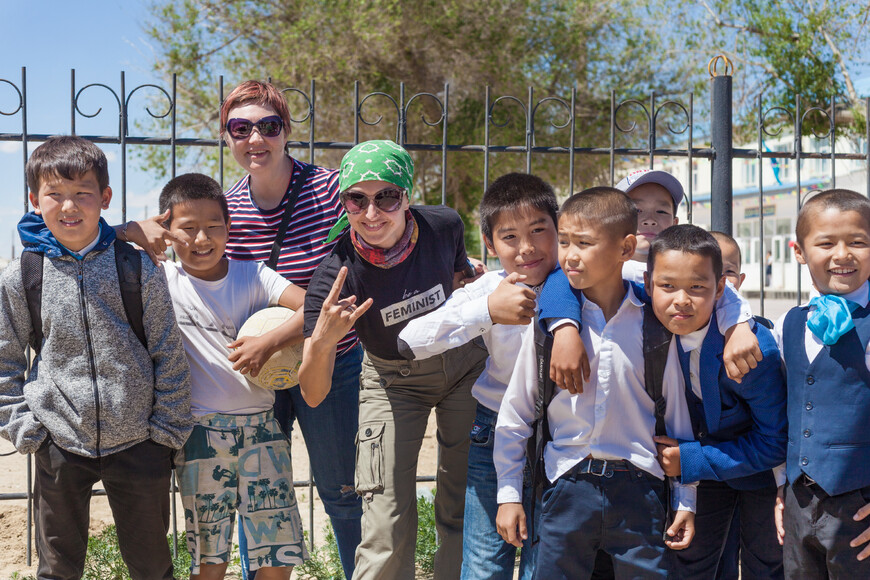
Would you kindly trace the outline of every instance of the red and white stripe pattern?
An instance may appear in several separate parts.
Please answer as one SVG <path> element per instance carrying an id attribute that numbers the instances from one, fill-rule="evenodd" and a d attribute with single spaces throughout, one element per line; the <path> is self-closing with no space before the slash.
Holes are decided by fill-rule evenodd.
<path id="1" fill-rule="evenodd" d="M 278 273 L 291 282 L 305 289 L 318 265 L 331 251 L 336 242 L 324 244 L 330 229 L 344 212 L 339 199 L 339 182 L 337 170 L 314 166 L 311 174 L 299 194 L 282 246 L 276 268 Z M 267 261 L 285 209 L 287 197 L 274 209 L 264 210 L 257 207 L 251 199 L 249 181 L 251 176 L 247 175 L 225 193 L 232 221 L 226 252 L 229 258 L 239 260 Z M 338 345 L 337 353 L 341 354 L 357 343 L 356 333 L 352 330 Z M 306 164 L 294 159 L 293 180 L 297 177 Z"/>

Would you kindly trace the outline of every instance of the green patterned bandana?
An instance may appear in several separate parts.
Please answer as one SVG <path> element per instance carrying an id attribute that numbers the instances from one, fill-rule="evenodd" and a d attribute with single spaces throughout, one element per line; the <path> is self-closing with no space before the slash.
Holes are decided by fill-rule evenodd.
<path id="1" fill-rule="evenodd" d="M 414 168 L 412 159 L 406 150 L 395 142 L 388 140 L 373 140 L 358 144 L 345 155 L 342 161 L 339 174 L 339 189 L 343 192 L 358 183 L 365 181 L 384 181 L 405 189 L 410 199 L 413 183 L 413 174 Z M 338 237 L 349 224 L 345 213 L 330 231 L 325 243 L 329 243 Z"/>

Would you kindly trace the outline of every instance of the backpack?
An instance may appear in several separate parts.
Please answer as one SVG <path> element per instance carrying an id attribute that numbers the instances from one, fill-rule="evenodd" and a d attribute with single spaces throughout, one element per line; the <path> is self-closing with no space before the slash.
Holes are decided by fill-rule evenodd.
<path id="1" fill-rule="evenodd" d="M 550 361 L 553 339 L 552 334 L 543 330 L 536 315 L 534 324 L 537 371 L 538 393 L 536 398 L 534 419 L 531 426 L 532 433 L 527 442 L 526 456 L 531 470 L 531 487 L 533 491 L 533 509 L 542 494 L 546 478 L 543 459 L 543 450 L 550 437 L 547 409 L 556 392 L 556 387 L 549 375 Z M 655 435 L 666 435 L 664 418 L 666 402 L 663 396 L 663 377 L 672 335 L 655 316 L 650 303 L 643 306 L 643 345 L 645 380 L 645 390 L 655 404 Z M 534 543 L 537 539 L 533 531 L 529 533 Z M 533 530 L 535 515 L 528 525 Z M 669 493 L 667 502 L 670 506 Z"/>
<path id="2" fill-rule="evenodd" d="M 141 287 L 141 254 L 130 245 L 117 239 L 114 243 L 116 265 L 122 301 L 127 319 L 133 331 L 143 346 L 147 347 L 143 321 L 143 311 Z M 24 251 L 20 259 L 23 286 L 33 329 L 30 345 L 37 356 L 40 351 L 44 337 L 42 327 L 41 305 L 42 301 L 43 265 L 44 256 L 42 252 Z"/>

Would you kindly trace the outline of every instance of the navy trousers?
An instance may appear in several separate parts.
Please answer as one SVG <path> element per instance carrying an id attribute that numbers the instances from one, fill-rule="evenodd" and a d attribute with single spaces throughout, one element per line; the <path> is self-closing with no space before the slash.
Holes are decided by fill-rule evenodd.
<path id="1" fill-rule="evenodd" d="M 592 575 L 599 549 L 612 557 L 615 578 L 667 578 L 669 565 L 663 537 L 667 515 L 665 482 L 626 463 L 627 470 L 605 470 L 601 476 L 582 472 L 576 467 L 562 476 L 544 492 L 540 529 L 541 555 L 538 559 L 535 578 L 541 580 L 568 579 L 572 580 L 589 579 Z"/>
<path id="2" fill-rule="evenodd" d="M 776 487 L 771 486 L 756 490 L 736 490 L 723 482 L 702 480 L 699 484 L 695 525 L 696 532 L 693 542 L 685 550 L 673 552 L 676 577 L 688 580 L 708 580 L 721 577 L 721 570 L 717 571 L 726 547 L 735 511 L 739 511 L 742 580 L 756 579 L 775 580 L 783 578 L 782 550 L 777 541 L 774 519 Z"/>

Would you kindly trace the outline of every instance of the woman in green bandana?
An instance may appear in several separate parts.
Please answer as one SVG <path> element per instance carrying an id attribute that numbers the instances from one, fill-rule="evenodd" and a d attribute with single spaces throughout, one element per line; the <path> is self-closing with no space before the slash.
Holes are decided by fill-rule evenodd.
<path id="1" fill-rule="evenodd" d="M 365 349 L 360 385 L 359 431 L 357 436 L 356 489 L 363 499 L 362 540 L 356 554 L 355 579 L 413 579 L 416 530 L 416 476 L 417 458 L 432 408 L 436 411 L 440 460 L 436 484 L 435 509 L 440 545 L 435 558 L 435 578 L 459 578 L 462 549 L 462 524 L 470 427 L 477 407 L 469 389 L 485 364 L 486 350 L 472 343 L 422 361 L 406 360 L 397 336 L 409 320 L 435 309 L 447 299 L 467 268 L 462 221 L 456 212 L 443 206 L 409 206 L 413 184 L 413 162 L 405 149 L 391 141 L 369 141 L 353 147 L 342 160 L 339 176 L 340 199 L 346 213 L 330 234 L 339 239 L 330 256 L 322 261 L 308 287 L 305 304 L 305 343 L 300 378 L 302 393 L 309 405 L 316 406 L 329 393 L 337 342 L 353 327 Z"/>

